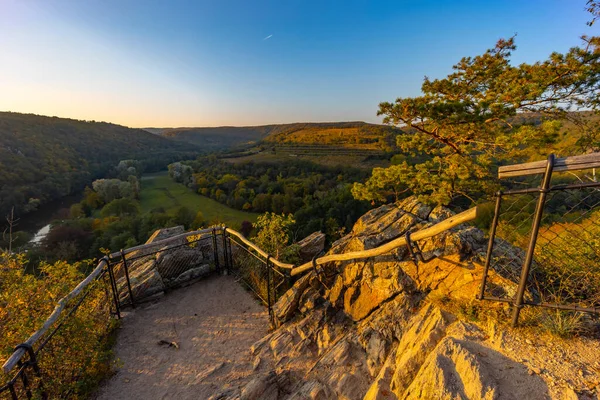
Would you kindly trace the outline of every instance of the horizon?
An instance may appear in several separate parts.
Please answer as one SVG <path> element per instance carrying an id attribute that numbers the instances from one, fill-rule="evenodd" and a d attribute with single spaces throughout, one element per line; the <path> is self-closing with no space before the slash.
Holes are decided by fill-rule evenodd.
<path id="1" fill-rule="evenodd" d="M 239 0 L 218 3 L 181 1 L 149 6 L 138 0 L 122 4 L 116 0 L 100 3 L 75 3 L 64 0 L 19 2 L 15 0 L 0 0 L 0 42 L 4 46 L 0 66 L 0 109 L 13 112 L 107 122 L 135 128 L 242 127 L 298 123 L 352 122 L 383 123 L 376 113 L 380 102 L 419 95 L 423 77 L 444 78 L 462 57 L 481 54 L 499 39 L 516 35 L 517 48 L 512 57 L 512 64 L 530 63 L 547 58 L 553 51 L 563 52 L 581 43 L 580 35 L 593 35 L 597 28 L 584 25 L 590 16 L 585 10 L 585 2 L 541 1 L 484 4 L 472 0 L 454 4 L 433 0 L 419 3 L 382 1 L 376 4 L 354 0 L 343 4 L 311 2 L 282 4 L 266 1 L 251 5 Z"/>

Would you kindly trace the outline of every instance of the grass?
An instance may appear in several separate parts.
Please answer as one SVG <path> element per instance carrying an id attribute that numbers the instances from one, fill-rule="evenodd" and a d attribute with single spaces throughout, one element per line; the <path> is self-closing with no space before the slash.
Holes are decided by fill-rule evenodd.
<path id="1" fill-rule="evenodd" d="M 230 208 L 211 199 L 195 193 L 183 185 L 175 182 L 169 176 L 167 171 L 144 175 L 141 182 L 142 188 L 140 195 L 141 211 L 145 213 L 155 209 L 163 208 L 165 212 L 170 213 L 174 212 L 179 206 L 184 206 L 196 212 L 201 211 L 205 220 L 210 223 L 217 222 L 223 223 L 235 229 L 239 228 L 242 221 L 247 220 L 253 223 L 259 214 L 241 211 Z"/>

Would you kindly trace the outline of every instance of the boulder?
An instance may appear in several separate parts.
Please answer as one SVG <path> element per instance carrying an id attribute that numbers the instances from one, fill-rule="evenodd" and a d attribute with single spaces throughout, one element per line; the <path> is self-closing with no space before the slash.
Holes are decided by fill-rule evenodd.
<path id="1" fill-rule="evenodd" d="M 302 263 L 308 262 L 318 255 L 323 251 L 325 244 L 326 236 L 321 232 L 315 232 L 300 241 L 294 244 L 294 245 L 298 247 L 298 253 Z"/>
<path id="2" fill-rule="evenodd" d="M 189 244 L 185 236 L 164 246 L 135 251 L 127 255 L 127 263 L 134 300 L 140 300 L 164 291 L 166 287 L 176 286 L 196 278 L 207 275 L 212 272 L 212 268 L 208 263 L 213 262 L 214 254 L 212 247 L 212 241 L 200 241 Z M 154 243 L 186 232 L 182 226 L 156 230 L 147 241 L 146 244 Z M 117 277 L 117 286 L 119 290 L 119 295 L 122 301 L 128 299 L 129 295 L 122 264 L 118 264 L 115 268 L 115 273 Z"/>
<path id="3" fill-rule="evenodd" d="M 164 292 L 165 286 L 161 277 L 156 268 L 156 261 L 153 259 L 149 259 L 129 271 L 130 282 L 133 296 L 136 301 L 149 297 L 158 293 Z M 119 297 L 121 302 L 126 303 L 129 301 L 129 290 L 127 284 L 126 278 L 124 276 L 117 280 L 117 287 L 119 291 Z"/>
<path id="4" fill-rule="evenodd" d="M 207 264 L 187 270 L 174 279 L 169 281 L 164 279 L 168 286 L 177 286 L 190 281 L 196 279 L 209 275 L 214 269 L 211 265 Z"/>
<path id="5" fill-rule="evenodd" d="M 156 242 L 162 240 L 181 234 L 185 233 L 185 228 L 181 225 L 173 227 L 165 228 L 156 230 L 149 238 L 145 243 L 148 244 Z M 183 238 L 181 244 L 185 244 L 185 238 Z"/>
<path id="6" fill-rule="evenodd" d="M 298 308 L 299 301 L 304 292 L 308 287 L 313 276 L 312 273 L 308 273 L 301 278 L 277 301 L 273 307 L 273 311 L 275 319 L 275 324 L 278 326 L 287 321 L 295 313 Z"/>
<path id="7" fill-rule="evenodd" d="M 208 259 L 205 255 L 200 247 L 195 247 L 183 246 L 171 249 L 166 248 L 157 253 L 156 252 L 157 270 L 164 279 L 171 279 L 176 278 L 186 271 L 197 266 L 204 264 Z"/>
<path id="8" fill-rule="evenodd" d="M 361 251 L 377 247 L 403 235 L 409 230 L 417 228 L 427 222 L 427 218 L 432 209 L 431 207 L 418 202 L 415 198 L 411 197 L 394 204 L 386 205 L 370 211 L 361 217 L 355 224 L 351 233 L 333 244 L 331 252 L 338 253 L 353 251 Z"/>

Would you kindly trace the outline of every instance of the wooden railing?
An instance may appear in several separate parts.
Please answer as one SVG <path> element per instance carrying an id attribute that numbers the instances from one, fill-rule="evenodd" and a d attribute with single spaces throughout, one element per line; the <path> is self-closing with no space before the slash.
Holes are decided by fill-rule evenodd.
<path id="1" fill-rule="evenodd" d="M 582 155 L 562 158 L 556 158 L 554 161 L 553 172 L 562 172 L 598 168 L 600 167 L 600 153 L 590 153 Z M 538 174 L 543 174 L 546 172 L 548 161 L 545 160 L 505 166 L 500 167 L 498 171 L 498 178 L 502 179 L 503 178 L 514 177 Z"/>
<path id="2" fill-rule="evenodd" d="M 328 255 L 298 266 L 282 262 L 274 258 L 238 232 L 225 226 L 189 232 L 147 244 L 137 246 L 118 252 L 113 253 L 101 259 L 95 269 L 67 295 L 59 300 L 53 312 L 40 329 L 35 332 L 23 343 L 27 346 L 33 347 L 41 337 L 45 335 L 56 322 L 64 310 L 66 304 L 81 293 L 87 286 L 101 275 L 107 268 L 111 259 L 117 259 L 123 255 L 163 246 L 191 236 L 214 233 L 233 235 L 251 249 L 277 267 L 288 272 L 292 276 L 296 276 L 311 269 L 316 265 L 321 265 L 337 261 L 343 261 L 369 258 L 384 254 L 407 244 L 407 238 L 403 237 L 396 239 L 376 248 L 362 251 Z M 477 208 L 475 207 L 445 220 L 428 228 L 412 233 L 410 237 L 412 241 L 422 240 L 436 235 L 463 223 L 474 220 L 477 216 Z M 28 351 L 23 348 L 18 348 L 2 366 L 4 373 L 10 373 Z"/>

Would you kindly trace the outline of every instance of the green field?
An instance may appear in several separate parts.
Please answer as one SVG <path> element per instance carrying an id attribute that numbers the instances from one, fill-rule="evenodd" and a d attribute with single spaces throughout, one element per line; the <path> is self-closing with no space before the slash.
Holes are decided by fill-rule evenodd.
<path id="1" fill-rule="evenodd" d="M 142 175 L 141 182 L 142 189 L 140 195 L 141 208 L 143 213 L 148 212 L 154 209 L 163 208 L 167 213 L 172 212 L 179 207 L 183 206 L 187 207 L 195 212 L 201 211 L 206 221 L 210 223 L 216 222 L 223 223 L 235 229 L 238 229 L 242 221 L 247 220 L 255 223 L 258 214 L 241 211 L 230 208 L 211 199 L 195 193 L 183 185 L 175 182 L 169 176 L 167 171 L 162 172 Z"/>

